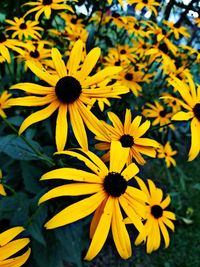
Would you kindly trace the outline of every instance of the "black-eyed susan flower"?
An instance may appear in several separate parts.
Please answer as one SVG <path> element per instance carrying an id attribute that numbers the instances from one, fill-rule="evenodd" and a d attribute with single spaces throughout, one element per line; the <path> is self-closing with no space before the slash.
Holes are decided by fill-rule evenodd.
<path id="1" fill-rule="evenodd" d="M 146 185 L 139 177 L 135 177 L 141 190 L 147 195 L 149 202 L 146 207 L 147 209 L 147 215 L 146 220 L 144 224 L 147 236 L 146 249 L 147 253 L 150 253 L 156 250 L 160 247 L 161 239 L 161 235 L 164 239 L 166 249 L 170 243 L 169 233 L 168 232 L 168 228 L 174 231 L 174 225 L 172 221 L 176 219 L 174 213 L 170 211 L 166 210 L 171 201 L 169 195 L 163 199 L 163 193 L 161 189 L 156 187 L 152 180 L 148 179 L 148 188 Z M 135 244 L 138 245 L 143 242 L 141 234 L 140 233 L 135 241 Z"/>
<path id="2" fill-rule="evenodd" d="M 4 111 L 5 109 L 10 108 L 10 106 L 8 102 L 9 102 L 9 98 L 11 97 L 11 94 L 7 93 L 9 92 L 5 90 L 5 92 L 4 90 L 0 96 L 0 116 L 4 118 L 6 118 L 6 115 Z"/>
<path id="3" fill-rule="evenodd" d="M 6 60 L 9 64 L 11 61 L 11 59 L 9 49 L 13 50 L 19 53 L 22 52 L 24 51 L 20 48 L 18 47 L 22 47 L 24 48 L 27 46 L 24 43 L 19 41 L 20 40 L 8 39 L 8 38 L 4 32 L 0 31 L 0 55 L 2 55 Z"/>
<path id="4" fill-rule="evenodd" d="M 15 239 L 19 234 L 25 230 L 22 226 L 17 226 L 5 231 L 1 233 L 0 234 L 0 266 L 3 267 L 21 267 L 29 258 L 31 251 L 29 247 L 27 251 L 21 255 L 12 257 L 14 255 L 19 252 L 24 248 L 27 246 L 30 241 L 30 239 L 29 238 L 25 238 Z"/>
<path id="5" fill-rule="evenodd" d="M 156 152 L 155 148 L 159 146 L 159 145 L 156 141 L 149 138 L 145 138 L 142 136 L 146 133 L 150 126 L 150 121 L 146 121 L 141 124 L 142 116 L 137 116 L 132 120 L 131 110 L 127 109 L 125 115 L 124 126 L 118 117 L 112 112 L 108 112 L 108 116 L 113 125 L 112 126 L 104 122 L 102 122 L 106 130 L 106 135 L 102 136 L 100 132 L 95 138 L 96 139 L 103 142 L 95 145 L 96 148 L 100 150 L 106 150 L 110 149 L 112 141 L 116 141 L 120 142 L 122 146 L 128 149 L 129 151 L 128 163 L 131 163 L 133 157 L 136 161 L 136 162 L 142 165 L 145 164 L 145 161 L 141 154 L 143 154 L 152 157 L 156 157 Z M 103 156 L 103 160 L 108 161 L 110 154 L 110 150 Z"/>
<path id="6" fill-rule="evenodd" d="M 51 14 L 52 10 L 61 10 L 66 9 L 72 12 L 73 12 L 73 9 L 68 5 L 66 5 L 64 0 L 39 0 L 36 2 L 29 2 L 24 4 L 24 5 L 33 6 L 29 11 L 27 11 L 24 17 L 33 12 L 36 12 L 35 16 L 35 20 L 38 21 L 41 14 L 44 13 L 46 19 L 50 19 Z"/>
<path id="7" fill-rule="evenodd" d="M 124 169 L 130 149 L 122 148 L 119 142 L 111 142 L 110 163 L 109 170 L 106 166 L 96 155 L 89 151 L 85 152 L 81 149 L 79 152 L 65 151 L 60 153 L 75 157 L 84 162 L 91 172 L 70 168 L 62 168 L 51 171 L 43 175 L 41 180 L 58 179 L 76 181 L 77 183 L 66 184 L 55 188 L 49 191 L 40 198 L 39 203 L 43 202 L 56 197 L 65 196 L 78 196 L 92 194 L 92 195 L 69 206 L 64 209 L 57 214 L 44 225 L 48 230 L 72 223 L 89 215 L 95 211 L 90 227 L 90 237 L 92 241 L 85 257 L 86 260 L 91 260 L 97 255 L 104 245 L 111 227 L 114 241 L 119 254 L 122 258 L 126 259 L 131 256 L 131 245 L 129 235 L 123 221 L 122 209 L 143 237 L 145 239 L 144 227 L 141 221 L 141 217 L 145 218 L 145 202 L 147 199 L 146 195 L 140 190 L 133 187 L 128 184 L 131 179 L 138 173 L 139 169 L 133 162 Z M 85 155 L 81 154 L 80 152 L 84 153 Z"/>
<path id="8" fill-rule="evenodd" d="M 170 81 L 169 82 L 180 94 L 184 101 L 184 102 L 179 100 L 180 103 L 183 108 L 187 110 L 188 111 L 180 111 L 175 114 L 172 118 L 172 120 L 183 121 L 190 121 L 191 137 L 191 144 L 190 148 L 188 161 L 191 161 L 196 158 L 200 151 L 200 85 L 195 88 L 195 84 L 194 82 L 190 76 L 188 76 L 188 83 L 186 83 L 175 77 Z"/>
<path id="9" fill-rule="evenodd" d="M 176 162 L 174 158 L 172 157 L 177 154 L 177 151 L 172 149 L 172 148 L 169 141 L 164 145 L 160 144 L 160 145 L 157 149 L 157 158 L 163 158 L 165 161 L 167 167 L 169 168 L 171 165 L 176 166 Z"/>
<path id="10" fill-rule="evenodd" d="M 171 118 L 173 114 L 172 113 L 167 111 L 166 107 L 165 107 L 158 102 L 159 101 L 154 101 L 154 104 L 147 103 L 146 106 L 150 108 L 144 108 L 142 113 L 145 117 L 150 118 L 154 118 L 154 120 L 152 123 L 153 126 L 158 125 L 163 126 L 170 123 L 171 122 Z M 170 124 L 169 127 L 174 130 L 174 125 Z M 159 130 L 159 131 L 163 131 L 163 127 L 162 126 Z"/>
<path id="11" fill-rule="evenodd" d="M 116 97 L 117 95 L 126 93 L 129 91 L 127 87 L 115 85 L 101 87 L 94 89 L 90 89 L 92 85 L 97 84 L 106 78 L 111 77 L 121 71 L 121 67 L 108 67 L 91 76 L 89 76 L 100 56 L 100 48 L 93 48 L 86 57 L 80 67 L 84 43 L 79 39 L 75 44 L 70 54 L 70 56 L 66 67 L 59 51 L 55 48 L 52 49 L 52 58 L 56 72 L 54 75 L 49 74 L 46 70 L 40 68 L 31 61 L 27 61 L 27 66 L 41 79 L 45 81 L 50 86 L 43 86 L 31 83 L 22 83 L 11 86 L 11 89 L 19 89 L 34 95 L 32 96 L 26 96 L 10 100 L 9 104 L 20 106 L 48 106 L 32 114 L 24 120 L 19 130 L 19 134 L 25 131 L 32 124 L 50 117 L 58 109 L 58 114 L 56 124 L 56 132 L 55 137 L 58 152 L 64 150 L 67 138 L 68 127 L 67 118 L 67 114 L 68 112 L 75 137 L 82 148 L 88 149 L 88 143 L 84 123 L 94 133 L 98 130 L 103 134 L 104 130 L 100 122 L 86 106 L 86 105 L 91 104 L 93 99 L 112 97 Z"/>
<path id="12" fill-rule="evenodd" d="M 3 178 L 2 174 L 2 170 L 0 168 L 0 195 L 5 196 L 6 196 L 6 193 L 4 187 L 2 183 L 2 176 Z"/>
<path id="13" fill-rule="evenodd" d="M 177 26 L 174 22 L 170 22 L 170 21 L 163 20 L 163 22 L 162 23 L 168 26 L 169 30 L 170 28 L 169 34 L 175 35 L 174 36 L 176 40 L 177 38 L 177 40 L 182 36 L 187 37 L 185 38 L 189 38 L 190 36 L 190 35 L 186 27 L 181 26 Z"/>
<path id="14" fill-rule="evenodd" d="M 18 37 L 19 40 L 22 40 L 24 36 L 25 39 L 31 38 L 30 37 L 34 39 L 40 39 L 41 37 L 41 33 L 40 35 L 39 31 L 43 31 L 43 28 L 39 27 L 39 22 L 37 21 L 33 21 L 29 20 L 25 21 L 25 20 L 23 17 L 19 18 L 18 17 L 14 17 L 14 20 L 7 19 L 6 22 L 7 23 L 11 25 L 6 27 L 6 31 L 14 31 L 11 36 L 13 38 Z"/>
<path id="15" fill-rule="evenodd" d="M 158 14 L 156 7 L 157 8 L 161 4 L 154 0 L 127 0 L 127 3 L 130 5 L 134 5 L 135 3 L 134 9 L 138 11 L 140 11 L 145 8 L 149 11 L 154 13 L 156 17 Z"/>

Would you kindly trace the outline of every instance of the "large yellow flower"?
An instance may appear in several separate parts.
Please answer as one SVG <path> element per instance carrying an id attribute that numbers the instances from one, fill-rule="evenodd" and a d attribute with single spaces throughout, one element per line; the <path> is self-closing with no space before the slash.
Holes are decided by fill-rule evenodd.
<path id="1" fill-rule="evenodd" d="M 191 145 L 189 153 L 189 157 L 188 161 L 191 161 L 196 158 L 200 151 L 200 86 L 198 86 L 196 90 L 195 85 L 190 75 L 187 75 L 188 80 L 188 84 L 175 77 L 171 80 L 169 82 L 180 94 L 184 101 L 180 101 L 180 105 L 181 104 L 183 108 L 187 110 L 187 112 L 183 111 L 180 111 L 175 114 L 172 118 L 172 120 L 183 121 L 191 121 L 190 125 L 191 131 Z"/>
<path id="2" fill-rule="evenodd" d="M 147 217 L 144 225 L 146 232 L 147 236 L 146 249 L 148 254 L 156 250 L 160 247 L 161 240 L 161 236 L 163 236 L 165 243 L 165 247 L 167 248 L 170 242 L 169 235 L 167 228 L 168 226 L 174 232 L 174 223 L 170 220 L 175 220 L 175 214 L 169 211 L 165 210 L 168 205 L 169 205 L 171 200 L 169 195 L 163 200 L 163 193 L 161 189 L 156 187 L 153 181 L 148 179 L 148 188 L 146 185 L 139 177 L 135 177 L 142 191 L 147 195 L 149 202 L 146 207 L 147 209 Z M 136 246 L 143 242 L 143 238 L 141 234 L 139 234 L 135 242 Z"/>
<path id="3" fill-rule="evenodd" d="M 40 15 L 44 12 L 46 18 L 49 19 L 51 15 L 51 11 L 54 10 L 59 10 L 66 9 L 72 12 L 73 12 L 72 8 L 68 5 L 64 4 L 64 0 L 39 0 L 36 2 L 30 2 L 23 4 L 26 5 L 33 6 L 33 8 L 26 12 L 25 16 L 33 12 L 36 12 L 35 16 L 35 20 L 39 20 Z"/>
<path id="4" fill-rule="evenodd" d="M 92 194 L 92 195 L 82 200 L 67 207 L 61 211 L 45 224 L 46 229 L 51 229 L 72 223 L 87 216 L 95 211 L 90 227 L 90 236 L 92 239 L 89 249 L 85 257 L 86 260 L 92 260 L 99 252 L 102 248 L 105 242 L 111 226 L 114 241 L 119 254 L 122 258 L 126 259 L 131 256 L 131 244 L 128 232 L 123 221 L 122 208 L 145 240 L 144 227 L 140 219 L 145 217 L 145 201 L 147 201 L 146 195 L 140 190 L 129 185 L 129 181 L 137 174 L 139 170 L 137 166 L 133 162 L 124 170 L 124 166 L 127 160 L 129 149 L 121 147 L 120 143 L 114 141 L 111 145 L 110 160 L 110 165 L 109 170 L 106 166 L 96 155 L 88 151 L 79 150 L 80 152 L 65 151 L 60 153 L 76 157 L 84 162 L 91 172 L 70 168 L 62 168 L 51 171 L 42 176 L 41 180 L 58 179 L 76 181 L 77 183 L 69 183 L 55 188 L 46 193 L 40 198 L 39 203 L 43 202 L 56 197 L 65 196 L 78 196 Z M 79 152 L 86 153 L 83 155 Z"/>
<path id="5" fill-rule="evenodd" d="M 132 120 L 131 112 L 128 108 L 126 111 L 124 125 L 122 123 L 118 117 L 112 112 L 108 112 L 108 116 L 113 125 L 112 126 L 104 122 L 102 122 L 105 128 L 107 134 L 102 135 L 99 132 L 95 138 L 96 139 L 104 142 L 102 143 L 96 144 L 95 147 L 100 150 L 106 150 L 110 149 L 111 141 L 119 141 L 123 147 L 129 149 L 129 156 L 127 160 L 128 163 L 131 163 L 133 157 L 136 161 L 136 162 L 142 165 L 145 164 L 145 161 L 141 154 L 147 155 L 151 157 L 156 157 L 156 152 L 155 148 L 160 145 L 154 140 L 147 138 L 141 138 L 150 127 L 150 121 L 146 121 L 141 124 L 142 116 L 137 116 Z M 109 150 L 102 158 L 105 161 L 109 161 L 110 151 Z"/>
<path id="6" fill-rule="evenodd" d="M 26 262 L 29 257 L 31 252 L 30 248 L 23 254 L 20 256 L 16 256 L 12 258 L 10 257 L 17 253 L 25 247 L 26 247 L 30 240 L 29 238 L 25 238 L 17 239 L 13 240 L 15 237 L 25 230 L 23 227 L 18 226 L 5 231 L 1 233 L 0 234 L 0 266 L 3 267 L 20 267 Z"/>
<path id="7" fill-rule="evenodd" d="M 68 127 L 67 118 L 67 113 L 69 113 L 71 123 L 74 134 L 78 142 L 83 149 L 88 149 L 88 143 L 84 123 L 93 133 L 97 132 L 97 130 L 104 134 L 104 130 L 100 122 L 86 106 L 85 104 L 91 104 L 93 99 L 112 97 L 116 97 L 117 95 L 127 93 L 128 89 L 127 87 L 115 85 L 105 86 L 94 89 L 89 89 L 92 85 L 97 84 L 107 78 L 121 71 L 121 67 L 108 67 L 91 76 L 89 76 L 100 56 L 100 48 L 93 48 L 86 57 L 82 65 L 80 67 L 84 43 L 79 39 L 75 44 L 70 54 L 70 56 L 66 66 L 60 55 L 59 51 L 55 48 L 52 49 L 52 58 L 56 71 L 55 75 L 52 75 L 35 65 L 34 62 L 28 61 L 27 65 L 38 77 L 46 82 L 50 86 L 43 86 L 31 83 L 20 83 L 12 86 L 11 89 L 19 89 L 38 96 L 31 96 L 21 97 L 10 100 L 9 105 L 26 106 L 40 106 L 49 105 L 43 109 L 32 114 L 24 120 L 20 128 L 19 133 L 20 134 L 26 130 L 32 124 L 50 117 L 58 108 L 58 114 L 56 124 L 56 140 L 57 150 L 60 151 L 64 150 L 67 138 Z"/>
<path id="8" fill-rule="evenodd" d="M 14 31 L 14 32 L 11 37 L 14 38 L 17 36 L 19 40 L 22 40 L 24 35 L 25 39 L 27 39 L 30 37 L 34 39 L 38 39 L 41 38 L 41 34 L 37 31 L 43 31 L 43 28 L 42 28 L 38 26 L 39 22 L 38 21 L 34 21 L 28 20 L 26 22 L 24 18 L 20 18 L 14 17 L 14 20 L 11 20 L 7 19 L 6 22 L 12 26 L 10 26 L 6 27 L 6 31 Z"/>

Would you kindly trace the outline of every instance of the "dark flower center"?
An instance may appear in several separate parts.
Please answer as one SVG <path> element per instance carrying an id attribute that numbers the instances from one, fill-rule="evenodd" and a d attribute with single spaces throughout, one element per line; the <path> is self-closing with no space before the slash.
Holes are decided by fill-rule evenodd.
<path id="1" fill-rule="evenodd" d="M 163 213 L 163 209 L 158 205 L 155 205 L 151 207 L 151 213 L 154 217 L 154 218 L 158 219 L 158 218 L 162 217 Z"/>
<path id="2" fill-rule="evenodd" d="M 118 14 L 119 13 L 114 12 L 112 13 L 112 17 L 117 18 L 121 16 Z"/>
<path id="3" fill-rule="evenodd" d="M 77 18 L 72 18 L 71 21 L 72 24 L 76 24 L 77 20 Z"/>
<path id="4" fill-rule="evenodd" d="M 123 194 L 126 190 L 127 186 L 127 182 L 121 174 L 113 172 L 111 172 L 105 177 L 104 182 L 104 190 L 110 195 L 114 197 L 118 197 Z"/>
<path id="5" fill-rule="evenodd" d="M 135 71 L 139 71 L 139 68 L 136 64 L 134 67 Z"/>
<path id="6" fill-rule="evenodd" d="M 146 4 L 148 3 L 148 0 L 142 0 L 143 3 Z"/>
<path id="7" fill-rule="evenodd" d="M 126 50 L 124 49 L 123 49 L 119 52 L 122 54 L 126 54 Z"/>
<path id="8" fill-rule="evenodd" d="M 119 141 L 121 142 L 122 147 L 132 147 L 134 143 L 133 137 L 127 134 L 126 134 L 122 136 L 121 137 Z"/>
<path id="9" fill-rule="evenodd" d="M 38 51 L 36 49 L 35 51 L 31 51 L 30 54 L 31 57 L 34 58 L 38 58 L 40 55 Z"/>
<path id="10" fill-rule="evenodd" d="M 134 25 L 134 29 L 139 30 L 140 28 L 140 26 L 136 24 Z"/>
<path id="11" fill-rule="evenodd" d="M 52 4 L 52 0 L 43 0 L 43 5 L 48 5 Z"/>
<path id="12" fill-rule="evenodd" d="M 165 112 L 167 111 L 163 110 L 159 112 L 159 114 L 161 117 L 165 117 L 167 113 Z"/>
<path id="13" fill-rule="evenodd" d="M 200 103 L 198 103 L 194 106 L 193 111 L 195 116 L 200 122 Z"/>
<path id="14" fill-rule="evenodd" d="M 133 79 L 133 74 L 132 73 L 128 73 L 125 75 L 125 79 L 129 81 L 132 81 Z"/>
<path id="15" fill-rule="evenodd" d="M 26 23 L 21 23 L 19 27 L 21 30 L 27 29 L 27 27 Z"/>
<path id="16" fill-rule="evenodd" d="M 143 44 L 142 47 L 144 49 L 148 48 L 147 47 L 146 44 Z"/>
<path id="17" fill-rule="evenodd" d="M 74 101 L 78 99 L 82 91 L 82 89 L 81 85 L 78 80 L 71 76 L 65 76 L 58 81 L 55 88 L 55 92 L 58 98 L 61 102 L 69 104 L 69 103 L 73 103 Z"/>
<path id="18" fill-rule="evenodd" d="M 162 29 L 162 34 L 165 35 L 167 34 L 167 31 L 164 29 Z"/>
<path id="19" fill-rule="evenodd" d="M 158 48 L 160 50 L 164 53 L 167 54 L 168 52 L 168 48 L 166 44 L 164 43 L 163 43 L 159 45 Z"/>
<path id="20" fill-rule="evenodd" d="M 120 61 L 116 61 L 114 65 L 116 66 L 120 66 Z"/>
<path id="21" fill-rule="evenodd" d="M 2 43 L 6 41 L 6 39 L 5 35 L 1 32 L 0 33 L 0 43 Z"/>

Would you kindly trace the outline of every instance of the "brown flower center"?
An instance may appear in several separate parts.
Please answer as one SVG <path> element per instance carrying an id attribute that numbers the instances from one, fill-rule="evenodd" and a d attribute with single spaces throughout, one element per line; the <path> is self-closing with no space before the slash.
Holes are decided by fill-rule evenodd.
<path id="1" fill-rule="evenodd" d="M 119 141 L 121 142 L 122 147 L 132 147 L 134 143 L 133 137 L 127 134 L 126 134 L 122 136 L 121 137 Z"/>
<path id="2" fill-rule="evenodd" d="M 133 79 L 133 74 L 132 73 L 128 73 L 125 75 L 125 79 L 129 81 L 132 81 Z"/>
<path id="3" fill-rule="evenodd" d="M 200 122 L 200 103 L 198 103 L 194 106 L 193 111 L 195 116 Z"/>
<path id="4" fill-rule="evenodd" d="M 114 197 L 118 197 L 123 194 L 126 190 L 127 186 L 127 182 L 124 178 L 120 173 L 111 172 L 105 177 L 103 187 L 104 185 L 104 190 L 110 195 Z"/>
<path id="5" fill-rule="evenodd" d="M 6 41 L 7 39 L 5 35 L 1 32 L 0 33 L 0 43 L 2 43 Z"/>
<path id="6" fill-rule="evenodd" d="M 19 27 L 22 31 L 23 30 L 27 29 L 27 27 L 26 23 L 21 23 Z"/>
<path id="7" fill-rule="evenodd" d="M 52 4 L 52 0 L 43 0 L 43 5 L 48 5 Z"/>
<path id="8" fill-rule="evenodd" d="M 158 218 L 162 217 L 163 213 L 163 209 L 158 205 L 155 205 L 151 207 L 151 213 L 154 217 L 154 218 L 158 219 Z"/>

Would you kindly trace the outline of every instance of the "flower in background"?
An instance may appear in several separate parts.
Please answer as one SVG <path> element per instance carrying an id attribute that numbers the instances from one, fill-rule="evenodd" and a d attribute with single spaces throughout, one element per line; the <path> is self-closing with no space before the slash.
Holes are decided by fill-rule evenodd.
<path id="1" fill-rule="evenodd" d="M 126 163 L 131 164 L 133 157 L 136 161 L 136 162 L 142 165 L 145 164 L 145 161 L 141 154 L 143 154 L 152 157 L 156 157 L 156 149 L 159 145 L 156 141 L 148 138 L 141 137 L 146 133 L 150 126 L 150 121 L 146 121 L 141 124 L 142 116 L 137 116 L 132 120 L 131 111 L 128 109 L 126 109 L 125 120 L 123 125 L 119 118 L 112 112 L 108 112 L 108 116 L 113 125 L 112 126 L 102 121 L 103 125 L 104 125 L 106 134 L 102 135 L 98 133 L 95 138 L 96 139 L 103 142 L 95 145 L 96 148 L 100 150 L 109 150 L 112 143 L 112 141 L 117 141 L 121 143 L 122 147 L 128 148 L 129 152 L 129 156 Z M 101 158 L 105 161 L 108 161 L 110 156 L 110 150 Z"/>
<path id="2" fill-rule="evenodd" d="M 5 196 L 6 196 L 6 193 L 4 187 L 2 183 L 2 171 L 0 168 L 0 195 Z"/>
<path id="3" fill-rule="evenodd" d="M 180 36 L 183 36 L 187 38 L 191 37 L 190 36 L 190 35 L 186 27 L 180 26 L 175 26 L 177 25 L 173 22 L 167 21 L 165 20 L 164 19 L 162 23 L 168 26 L 169 30 L 170 28 L 169 34 L 173 34 L 175 38 L 175 39 L 179 40 L 178 39 L 182 37 Z"/>
<path id="4" fill-rule="evenodd" d="M 6 118 L 6 113 L 5 115 L 4 109 L 10 108 L 9 101 L 10 96 L 11 98 L 11 93 L 10 95 L 6 89 L 0 96 L 0 116 L 4 118 Z"/>
<path id="5" fill-rule="evenodd" d="M 129 218 L 143 238 L 145 239 L 144 227 L 140 218 L 145 218 L 145 203 L 147 200 L 145 193 L 140 190 L 129 185 L 129 182 L 139 171 L 138 167 L 133 162 L 124 169 L 130 149 L 122 148 L 119 142 L 112 142 L 110 154 L 110 165 L 109 170 L 106 166 L 96 155 L 89 151 L 85 152 L 79 149 L 79 152 L 65 151 L 60 153 L 75 157 L 84 162 L 92 172 L 85 171 L 72 168 L 64 168 L 56 169 L 47 173 L 42 176 L 41 180 L 59 179 L 75 181 L 78 183 L 70 183 L 54 188 L 43 195 L 39 200 L 39 204 L 52 198 L 64 196 L 82 196 L 92 194 L 92 196 L 87 197 L 65 208 L 57 214 L 44 225 L 48 230 L 72 223 L 89 215 L 95 211 L 90 227 L 90 237 L 92 241 L 85 257 L 86 260 L 92 260 L 99 252 L 102 248 L 108 235 L 110 227 L 112 229 L 112 233 L 116 248 L 121 257 L 127 259 L 132 255 L 130 238 L 123 220 L 122 209 Z M 85 155 L 81 154 L 80 152 L 84 153 Z"/>
<path id="6" fill-rule="evenodd" d="M 95 66 L 100 56 L 100 48 L 93 48 L 86 57 L 83 63 L 81 62 L 84 44 L 80 39 L 75 44 L 70 54 L 70 56 L 66 67 L 58 49 L 54 48 L 52 50 L 52 58 L 56 72 L 54 75 L 39 67 L 33 61 L 27 61 L 27 65 L 35 75 L 46 82 L 50 86 L 43 86 L 31 83 L 22 83 L 11 86 L 11 89 L 19 89 L 35 95 L 22 97 L 10 100 L 9 104 L 13 106 L 42 106 L 47 105 L 47 107 L 36 112 L 27 117 L 22 124 L 19 130 L 19 134 L 21 134 L 31 125 L 39 121 L 41 121 L 49 117 L 58 109 L 58 114 L 56 124 L 56 132 L 55 137 L 58 152 L 64 150 L 67 139 L 68 128 L 67 115 L 68 112 L 74 134 L 78 142 L 83 149 L 88 149 L 88 142 L 84 123 L 93 133 L 100 132 L 104 136 L 104 130 L 101 123 L 85 105 L 92 104 L 92 99 L 115 97 L 121 94 L 127 93 L 129 90 L 127 87 L 119 85 L 104 86 L 93 89 L 90 89 L 92 85 L 97 84 L 107 78 L 109 78 L 121 71 L 121 67 L 108 67 L 89 77 L 89 75 Z"/>
<path id="7" fill-rule="evenodd" d="M 35 20 L 38 21 L 41 14 L 44 13 L 46 18 L 46 19 L 50 19 L 51 14 L 52 10 L 59 10 L 66 9 L 72 12 L 73 12 L 73 9 L 68 5 L 64 4 L 65 1 L 63 0 L 39 0 L 36 2 L 30 2 L 23 4 L 23 6 L 26 5 L 33 6 L 33 8 L 26 12 L 25 16 L 24 17 L 33 12 L 36 12 L 35 16 Z"/>
<path id="8" fill-rule="evenodd" d="M 14 31 L 14 32 L 11 37 L 13 38 L 18 37 L 19 40 L 22 40 L 23 38 L 27 39 L 30 37 L 34 39 L 39 39 L 41 38 L 41 34 L 37 31 L 43 31 L 43 28 L 42 28 L 38 26 L 39 22 L 37 21 L 33 21 L 29 20 L 25 21 L 24 18 L 20 18 L 14 17 L 14 20 L 10 20 L 8 19 L 4 21 L 12 26 L 6 26 L 6 31 Z"/>
<path id="9" fill-rule="evenodd" d="M 19 256 L 17 256 L 11 257 L 20 251 L 27 246 L 31 239 L 27 238 L 13 239 L 26 229 L 22 228 L 24 227 L 17 226 L 5 231 L 1 233 L 0 234 L 0 266 L 3 267 L 21 267 L 28 259 L 30 255 L 31 251 L 30 247 L 26 252 Z"/>
<path id="10" fill-rule="evenodd" d="M 172 148 L 169 141 L 163 146 L 161 143 L 158 149 L 157 147 L 157 158 L 161 158 L 165 159 L 165 162 L 168 168 L 172 165 L 175 166 L 176 166 L 176 162 L 174 158 L 172 157 L 177 154 L 177 151 L 172 149 Z"/>
<path id="11" fill-rule="evenodd" d="M 161 4 L 154 0 L 127 0 L 127 2 L 129 5 L 133 5 L 135 4 L 134 8 L 136 11 L 140 11 L 145 8 L 149 11 L 154 13 L 156 17 L 158 14 L 156 7 L 157 8 Z"/>
<path id="12" fill-rule="evenodd" d="M 191 144 L 189 152 L 189 156 L 188 161 L 192 161 L 196 158 L 200 151 L 200 86 L 196 87 L 195 89 L 195 84 L 193 80 L 190 75 L 187 76 L 188 80 L 188 84 L 175 77 L 171 80 L 169 82 L 180 94 L 184 101 L 179 100 L 180 103 L 183 108 L 187 110 L 188 111 L 180 111 L 175 114 L 172 118 L 172 120 L 183 121 L 190 121 L 191 137 Z"/>
<path id="13" fill-rule="evenodd" d="M 157 101 L 154 101 L 154 105 L 149 103 L 145 104 L 150 108 L 144 108 L 142 113 L 145 117 L 150 118 L 155 118 L 153 122 L 152 123 L 153 126 L 158 125 L 163 126 L 170 123 L 171 122 L 171 118 L 173 114 L 169 112 L 167 112 L 166 108 Z M 172 130 L 176 129 L 174 127 L 174 125 L 170 124 L 169 126 Z M 161 132 L 162 132 L 164 127 L 162 127 L 158 130 Z"/>
<path id="14" fill-rule="evenodd" d="M 160 247 L 161 239 L 161 235 L 164 239 L 166 249 L 170 245 L 170 241 L 169 235 L 167 227 L 174 231 L 174 225 L 173 220 L 176 220 L 175 215 L 173 212 L 165 210 L 169 205 L 171 200 L 169 195 L 163 200 L 163 193 L 161 189 L 156 187 L 153 181 L 148 179 L 148 188 L 141 178 L 135 177 L 136 180 L 140 188 L 147 196 L 149 202 L 146 205 L 147 211 L 147 215 L 146 219 L 144 223 L 145 228 L 147 237 L 146 245 L 146 249 L 147 253 L 151 253 L 156 250 Z M 135 244 L 138 245 L 143 242 L 143 238 L 141 234 L 139 234 L 135 241 Z M 124 221 L 129 223 L 129 218 Z"/>

